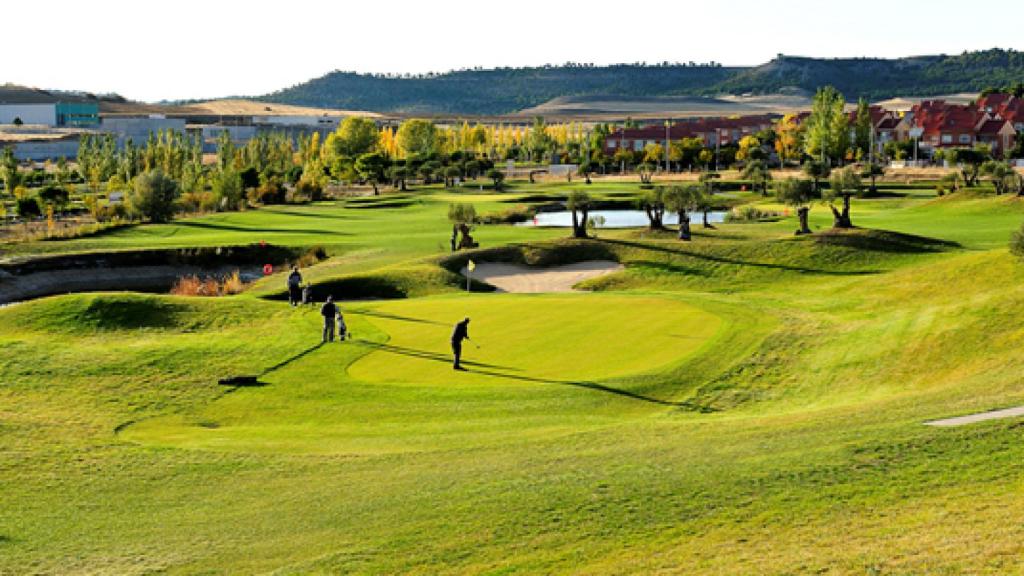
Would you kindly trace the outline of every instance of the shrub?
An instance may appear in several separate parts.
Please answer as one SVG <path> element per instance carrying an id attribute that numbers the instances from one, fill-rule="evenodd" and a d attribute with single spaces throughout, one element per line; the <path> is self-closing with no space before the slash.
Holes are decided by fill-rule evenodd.
<path id="1" fill-rule="evenodd" d="M 16 198 L 15 203 L 16 212 L 21 217 L 26 219 L 39 217 L 42 213 L 39 204 L 35 198 L 26 195 Z"/>
<path id="2" fill-rule="evenodd" d="M 1024 224 L 1020 229 L 1012 234 L 1009 248 L 1011 253 L 1019 258 L 1024 259 Z"/>
<path id="3" fill-rule="evenodd" d="M 734 208 L 726 215 L 726 221 L 735 223 L 738 222 L 755 222 L 763 220 L 776 219 L 782 216 L 779 212 L 760 209 L 754 206 L 746 205 Z"/>
<path id="4" fill-rule="evenodd" d="M 139 175 L 135 180 L 130 200 L 133 210 L 143 217 L 153 222 L 167 222 L 174 216 L 175 202 L 179 193 L 177 182 L 158 169 Z"/>
<path id="5" fill-rule="evenodd" d="M 314 179 L 303 176 L 298 181 L 296 185 L 296 194 L 311 201 L 317 201 L 322 198 L 323 190 L 321 185 Z"/>
<path id="6" fill-rule="evenodd" d="M 204 296 L 211 297 L 231 295 L 241 293 L 245 288 L 245 283 L 241 280 L 239 271 L 236 270 L 231 274 L 219 279 L 213 276 L 202 278 L 192 275 L 179 278 L 171 288 L 171 294 L 182 296 Z"/>
<path id="7" fill-rule="evenodd" d="M 248 200 L 254 204 L 280 204 L 285 202 L 286 198 L 286 190 L 276 178 L 271 178 L 255 188 L 250 188 L 247 193 Z"/>

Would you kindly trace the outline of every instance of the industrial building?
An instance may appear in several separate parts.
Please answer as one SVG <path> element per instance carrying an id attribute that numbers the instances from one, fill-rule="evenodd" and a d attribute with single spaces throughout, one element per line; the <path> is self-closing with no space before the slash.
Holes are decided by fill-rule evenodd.
<path id="1" fill-rule="evenodd" d="M 99 125 L 99 106 L 95 103 L 56 102 L 50 103 L 12 103 L 0 102 L 0 124 L 13 124 L 40 125 L 54 127 L 86 127 Z"/>

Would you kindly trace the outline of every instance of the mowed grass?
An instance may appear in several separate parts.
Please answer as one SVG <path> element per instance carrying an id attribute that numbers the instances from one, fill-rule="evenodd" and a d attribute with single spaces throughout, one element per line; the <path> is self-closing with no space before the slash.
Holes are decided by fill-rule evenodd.
<path id="1" fill-rule="evenodd" d="M 594 247 L 614 252 L 628 270 L 587 283 L 599 293 L 532 296 L 456 293 L 403 300 L 343 302 L 355 342 L 320 346 L 318 312 L 246 296 L 214 300 L 123 294 L 65 296 L 0 308 L 0 573 L 342 573 L 1015 574 L 1024 555 L 1024 447 L 1021 420 L 994 421 L 957 429 L 926 428 L 927 419 L 1024 404 L 1024 268 L 1003 246 L 1021 218 L 1012 199 L 955 197 L 855 201 L 855 222 L 960 244 L 868 231 L 793 239 L 793 221 L 700 228 L 693 244 L 641 231 L 602 232 Z M 369 252 L 383 227 L 424 226 L 444 216 L 438 201 L 406 204 L 355 233 L 353 242 Z M 483 347 L 466 346 L 469 373 L 454 375 L 446 363 L 451 323 L 471 315 L 471 334 Z M 383 266 L 418 262 L 432 251 L 426 235 L 376 262 Z M 328 276 L 375 265 L 352 251 L 325 262 Z M 267 372 L 256 387 L 220 387 L 218 377 Z M 486 226 L 479 234 L 516 237 L 541 231 Z"/>

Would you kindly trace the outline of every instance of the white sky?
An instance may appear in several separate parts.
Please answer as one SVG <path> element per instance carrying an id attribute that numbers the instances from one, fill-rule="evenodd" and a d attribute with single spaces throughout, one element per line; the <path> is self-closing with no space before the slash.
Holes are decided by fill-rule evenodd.
<path id="1" fill-rule="evenodd" d="M 991 0 L 980 5 L 983 15 L 961 0 L 860 0 L 851 3 L 828 0 L 651 0 L 632 2 L 620 0 L 515 0 L 510 2 L 451 0 L 396 1 L 258 0 L 11 0 L 0 11 L 0 81 L 45 88 L 113 92 L 144 101 L 262 94 L 340 69 L 364 72 L 423 72 L 465 67 L 517 66 L 567 62 L 716 61 L 728 65 L 754 65 L 780 54 L 822 56 L 906 56 L 992 48 L 1024 48 L 1024 37 L 1015 29 L 1024 13 L 1020 0 Z"/>

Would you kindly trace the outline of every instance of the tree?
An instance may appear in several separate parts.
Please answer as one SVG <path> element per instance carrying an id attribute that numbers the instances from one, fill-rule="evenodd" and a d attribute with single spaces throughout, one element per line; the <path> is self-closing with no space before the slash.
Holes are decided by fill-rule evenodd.
<path id="1" fill-rule="evenodd" d="M 776 198 L 781 202 L 795 208 L 799 222 L 799 227 L 795 234 L 799 235 L 811 233 L 808 223 L 810 204 L 814 195 L 814 187 L 812 181 L 790 178 L 778 182 L 775 187 Z"/>
<path id="2" fill-rule="evenodd" d="M 39 191 L 38 195 L 39 199 L 44 205 L 52 207 L 55 212 L 62 212 L 67 205 L 70 197 L 68 190 L 62 187 L 51 185 L 46 185 Z"/>
<path id="3" fill-rule="evenodd" d="M 177 182 L 168 176 L 161 169 L 155 169 L 144 173 L 135 178 L 132 193 L 129 198 L 132 208 L 141 216 L 148 219 L 152 222 L 167 222 L 174 216 L 175 202 L 179 193 Z"/>
<path id="4" fill-rule="evenodd" d="M 621 147 L 618 148 L 613 156 L 613 161 L 620 165 L 620 173 L 624 172 L 626 168 L 632 164 L 634 159 L 634 154 L 626 148 Z"/>
<path id="5" fill-rule="evenodd" d="M 876 179 L 884 175 L 885 173 L 885 168 L 881 165 L 872 161 L 870 161 L 864 168 L 861 173 L 861 177 L 870 179 L 869 193 L 873 195 L 877 193 Z"/>
<path id="6" fill-rule="evenodd" d="M 530 159 L 535 161 L 540 160 L 551 147 L 553 143 L 547 132 L 547 127 L 543 118 L 538 116 L 534 120 L 526 139 L 525 145 L 530 155 Z"/>
<path id="7" fill-rule="evenodd" d="M 768 183 L 772 178 L 771 173 L 764 161 L 760 160 L 754 160 L 747 163 L 742 172 L 741 177 L 751 181 L 755 187 L 755 189 L 760 188 L 762 196 L 768 196 Z"/>
<path id="8" fill-rule="evenodd" d="M 344 119 L 335 132 L 329 135 L 325 143 L 325 147 L 328 151 L 328 155 L 335 158 L 342 157 L 355 158 L 359 156 L 377 150 L 380 138 L 380 133 L 375 122 L 370 118 L 351 116 Z"/>
<path id="9" fill-rule="evenodd" d="M 804 136 L 804 150 L 810 156 L 829 166 L 834 162 L 840 162 L 845 158 L 849 143 L 848 120 L 845 110 L 845 100 L 839 91 L 830 85 L 818 90 L 813 99 L 811 113 L 806 122 L 806 132 Z"/>
<path id="10" fill-rule="evenodd" d="M 689 212 L 697 207 L 703 194 L 700 187 L 691 184 L 682 186 L 676 185 L 669 187 L 664 194 L 664 202 L 667 209 L 677 214 L 679 223 L 678 232 L 678 239 L 686 241 L 691 240 L 691 236 Z"/>
<path id="11" fill-rule="evenodd" d="M 1008 163 L 1003 161 L 990 160 L 983 163 L 979 169 L 979 175 L 988 177 L 995 189 L 997 195 L 1001 195 L 1015 187 L 1019 176 L 1013 168 Z"/>
<path id="12" fill-rule="evenodd" d="M 830 179 L 830 187 L 823 192 L 823 199 L 832 211 L 834 219 L 833 228 L 852 228 L 853 226 L 850 215 L 850 198 L 859 192 L 862 185 L 860 177 L 852 167 L 848 167 L 833 173 Z M 842 211 L 838 209 L 835 204 L 840 197 L 842 201 Z"/>
<path id="13" fill-rule="evenodd" d="M 388 170 L 388 174 L 393 186 L 401 191 L 407 191 L 406 181 L 409 176 L 410 171 L 406 166 L 400 165 L 395 165 Z"/>
<path id="14" fill-rule="evenodd" d="M 803 139 L 804 126 L 798 123 L 796 114 L 787 114 L 775 125 L 775 149 L 779 157 L 782 167 L 784 167 L 788 160 L 798 159 Z"/>
<path id="15" fill-rule="evenodd" d="M 396 141 L 399 148 L 407 157 L 414 157 L 425 158 L 437 151 L 437 128 L 432 122 L 422 119 L 408 119 L 401 124 L 396 135 Z"/>
<path id="16" fill-rule="evenodd" d="M 23 179 L 18 169 L 18 162 L 14 155 L 12 147 L 3 147 L 0 157 L 0 176 L 2 176 L 5 191 L 9 195 L 13 195 L 14 191 L 21 183 Z"/>
<path id="17" fill-rule="evenodd" d="M 698 157 L 698 163 L 702 166 L 706 171 L 714 158 L 714 153 L 710 149 L 704 148 L 699 152 Z"/>
<path id="18" fill-rule="evenodd" d="M 692 166 L 698 163 L 698 156 L 701 152 L 703 148 L 703 140 L 698 137 L 689 137 L 671 141 L 669 153 L 671 162 L 675 162 L 679 166 Z"/>
<path id="19" fill-rule="evenodd" d="M 820 189 L 820 181 L 829 178 L 831 171 L 831 169 L 827 163 L 822 162 L 815 160 L 810 160 L 803 165 L 803 172 L 812 179 L 813 188 L 816 195 Z"/>
<path id="20" fill-rule="evenodd" d="M 577 170 L 580 175 L 584 176 L 586 185 L 590 185 L 592 183 L 591 176 L 592 171 L 593 173 L 593 164 L 588 161 L 583 161 L 579 166 Z"/>
<path id="21" fill-rule="evenodd" d="M 379 195 L 378 185 L 384 181 L 384 177 L 387 166 L 387 161 L 383 155 L 378 152 L 371 152 L 359 156 L 356 160 L 354 167 L 359 177 L 362 181 L 370 183 L 373 187 L 374 195 Z"/>
<path id="22" fill-rule="evenodd" d="M 242 179 L 239 172 L 229 169 L 218 171 L 214 177 L 212 183 L 212 191 L 215 199 L 220 210 L 236 210 L 241 207 L 244 191 L 242 184 Z"/>
<path id="23" fill-rule="evenodd" d="M 738 145 L 738 149 L 736 155 L 736 160 L 743 161 L 751 159 L 751 154 L 753 150 L 760 151 L 761 142 L 756 136 L 748 135 L 741 138 Z M 757 154 L 755 151 L 755 157 Z"/>
<path id="24" fill-rule="evenodd" d="M 505 178 L 505 174 L 500 170 L 495 168 L 492 168 L 486 172 L 486 177 L 492 180 L 493 184 L 494 190 L 498 191 L 502 191 L 503 182 Z"/>
<path id="25" fill-rule="evenodd" d="M 874 153 L 871 149 L 871 138 L 873 127 L 870 110 L 870 105 L 866 99 L 859 98 L 854 127 L 854 147 L 866 154 Z"/>
<path id="26" fill-rule="evenodd" d="M 475 248 L 480 245 L 472 239 L 470 234 L 472 227 L 476 220 L 477 216 L 475 208 L 472 204 L 462 203 L 453 203 L 449 205 L 448 214 L 448 220 L 453 224 L 452 241 L 454 249 L 469 248 Z M 461 233 L 461 240 L 456 243 L 456 237 Z"/>
<path id="27" fill-rule="evenodd" d="M 586 238 L 588 237 L 586 228 L 592 203 L 591 197 L 587 192 L 580 190 L 574 190 L 569 193 L 567 201 L 567 209 L 572 212 L 572 226 L 574 238 Z"/>
<path id="28" fill-rule="evenodd" d="M 950 150 L 946 152 L 947 158 L 950 162 L 959 164 L 965 187 L 973 187 L 977 182 L 981 165 L 990 159 L 990 150 L 984 145 L 979 145 L 974 148 L 963 148 Z"/>
<path id="29" fill-rule="evenodd" d="M 651 184 L 652 177 L 655 170 L 655 165 L 650 163 L 644 162 L 637 166 L 636 170 L 642 184 L 647 185 Z"/>
<path id="30" fill-rule="evenodd" d="M 651 190 L 645 191 L 638 201 L 640 208 L 646 213 L 649 223 L 649 229 L 653 231 L 664 229 L 663 220 L 665 209 L 664 197 L 665 193 L 664 188 L 659 186 Z"/>
<path id="31" fill-rule="evenodd" d="M 41 208 L 36 198 L 31 196 L 26 196 L 15 198 L 15 211 L 22 219 L 30 219 L 37 218 L 42 215 Z"/>
<path id="32" fill-rule="evenodd" d="M 444 184 L 446 188 L 450 187 L 455 185 L 455 180 L 462 176 L 462 171 L 458 166 L 452 165 L 444 169 Z"/>
<path id="33" fill-rule="evenodd" d="M 650 143 L 645 146 L 643 151 L 644 155 L 643 162 L 657 166 L 664 161 L 665 155 L 664 148 L 661 144 L 655 143 Z"/>

